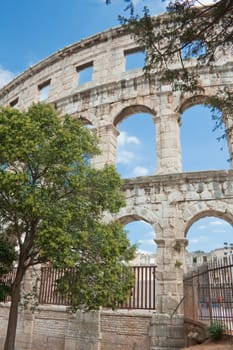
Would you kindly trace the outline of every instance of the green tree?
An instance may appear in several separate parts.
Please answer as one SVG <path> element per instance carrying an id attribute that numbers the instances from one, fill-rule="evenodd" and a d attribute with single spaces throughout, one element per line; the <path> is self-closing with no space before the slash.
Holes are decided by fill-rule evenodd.
<path id="1" fill-rule="evenodd" d="M 102 170 L 92 169 L 90 159 L 98 153 L 97 141 L 89 129 L 85 128 L 79 120 L 66 116 L 61 118 L 50 105 L 40 104 L 34 104 L 25 113 L 11 108 L 0 108 L 0 160 L 1 164 L 0 177 L 0 236 L 7 237 L 14 247 L 17 246 L 17 266 L 16 275 L 12 285 L 11 302 L 7 333 L 4 350 L 13 350 L 17 324 L 18 306 L 20 299 L 20 286 L 25 273 L 30 266 L 47 262 L 55 266 L 70 267 L 77 266 L 82 285 L 76 288 L 83 308 L 97 308 L 102 304 L 106 303 L 110 306 L 114 307 L 126 297 L 128 288 L 132 282 L 132 276 L 126 263 L 133 257 L 135 248 L 131 247 L 126 234 L 121 225 L 115 222 L 104 223 L 103 218 L 105 212 L 116 213 L 124 203 L 123 196 L 120 189 L 121 184 L 119 176 L 112 166 L 107 166 Z M 80 307 L 80 303 L 75 302 L 74 307 Z M 120 270 L 124 278 L 119 279 Z M 65 286 L 61 284 L 61 289 L 65 292 Z M 110 301 L 110 294 L 114 295 Z M 96 298 L 92 299 L 95 292 Z"/>

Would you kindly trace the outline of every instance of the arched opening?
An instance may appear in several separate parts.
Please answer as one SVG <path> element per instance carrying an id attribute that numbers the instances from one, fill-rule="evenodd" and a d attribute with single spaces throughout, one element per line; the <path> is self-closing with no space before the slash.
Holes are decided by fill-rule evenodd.
<path id="1" fill-rule="evenodd" d="M 233 227 L 227 218 L 221 217 L 217 215 L 215 216 L 204 216 L 200 218 L 193 222 L 189 229 L 187 233 L 188 244 L 186 252 L 186 269 L 189 270 L 201 265 L 209 261 L 212 261 L 218 258 L 222 258 L 227 255 L 233 255 Z"/>
<path id="2" fill-rule="evenodd" d="M 145 176 L 154 174 L 156 166 L 155 126 L 151 115 L 147 113 L 136 113 L 126 117 L 118 126 L 119 134 L 117 144 L 117 169 L 123 178 L 128 178 L 140 176 Z"/>
<path id="3" fill-rule="evenodd" d="M 154 241 L 155 237 L 155 233 L 153 227 L 148 223 L 142 220 L 138 220 L 140 221 L 133 221 L 124 226 L 128 233 L 128 236 L 132 244 L 136 244 L 137 246 L 137 252 L 143 254 L 155 254 L 156 252 L 156 245 Z"/>
<path id="4" fill-rule="evenodd" d="M 157 286 L 156 282 L 157 276 L 156 271 L 157 267 L 156 258 L 156 253 L 155 234 L 153 226 L 149 223 L 147 219 L 136 213 L 127 214 L 118 219 L 124 226 L 131 244 L 137 244 L 137 250 L 136 257 L 130 263 L 131 266 L 134 273 L 135 280 L 135 284 L 131 291 L 128 301 L 128 308 L 134 308 L 155 310 L 156 306 L 156 300 Z"/>
<path id="5" fill-rule="evenodd" d="M 213 114 L 210 106 L 198 104 L 187 109 L 181 116 L 182 120 L 181 133 L 182 161 L 183 171 L 191 171 L 212 170 L 229 169 L 230 165 L 229 158 L 229 153 L 226 138 L 218 140 L 225 132 L 225 127 L 223 123 L 220 128 L 217 128 L 214 132 L 215 126 L 215 122 L 213 119 Z"/>

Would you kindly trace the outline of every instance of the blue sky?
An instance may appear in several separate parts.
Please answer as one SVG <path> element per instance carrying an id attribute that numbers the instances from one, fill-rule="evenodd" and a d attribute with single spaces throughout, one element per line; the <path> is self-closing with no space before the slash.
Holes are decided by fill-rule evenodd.
<path id="1" fill-rule="evenodd" d="M 119 14 L 124 14 L 124 5 L 123 0 L 112 0 L 112 6 L 106 6 L 104 0 L 42 0 L 38 1 L 28 0 L 9 0 L 0 2 L 1 19 L 0 24 L 0 87 L 11 79 L 31 66 L 62 48 L 73 43 L 107 29 L 119 25 L 117 18 Z M 229 168 L 228 155 L 225 147 L 221 150 L 222 146 L 216 140 L 217 134 L 212 133 L 213 123 L 207 109 L 199 106 L 186 111 L 182 117 L 181 138 L 183 165 L 184 171 L 191 171 Z M 156 168 L 156 151 L 155 128 L 150 115 L 140 114 L 128 118 L 120 124 L 119 129 L 121 133 L 118 142 L 118 161 L 117 168 L 123 177 L 130 177 L 153 174 Z M 229 224 L 217 218 L 208 218 L 197 222 L 192 226 L 188 234 L 189 244 L 189 250 L 211 250 L 223 245 L 224 241 L 233 242 L 232 228 Z M 143 222 L 129 224 L 126 228 L 129 230 L 129 236 L 132 242 L 137 242 L 141 251 L 154 252 L 156 247 L 153 241 L 156 235 L 151 226 Z M 158 0 L 148 0 L 146 3 L 150 6 L 152 14 L 163 12 L 168 1 L 162 2 Z M 135 0 L 136 9 L 140 11 L 144 2 L 140 0 Z"/>

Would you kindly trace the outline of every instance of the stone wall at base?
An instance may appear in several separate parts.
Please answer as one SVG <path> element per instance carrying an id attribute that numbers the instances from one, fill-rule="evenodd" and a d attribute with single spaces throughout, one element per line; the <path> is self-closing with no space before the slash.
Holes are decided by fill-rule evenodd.
<path id="1" fill-rule="evenodd" d="M 123 349 L 126 350 L 150 350 L 150 337 L 149 332 L 151 321 L 153 314 L 149 312 L 131 311 L 107 311 L 109 310 L 101 312 L 101 332 L 102 336 L 101 343 L 101 350 Z"/>
<path id="2" fill-rule="evenodd" d="M 153 316 L 150 329 L 151 343 L 150 350 L 173 350 L 182 348 L 184 345 L 184 319 L 183 315 L 174 315 L 172 318 L 170 315 L 162 314 L 158 314 Z"/>
<path id="3" fill-rule="evenodd" d="M 113 311 L 109 310 L 102 310 L 99 312 L 91 312 L 85 313 L 80 311 L 74 314 L 68 313 L 64 307 L 46 306 L 33 313 L 29 311 L 20 311 L 18 323 L 15 350 L 124 350 L 178 350 L 184 346 L 184 331 L 183 316 L 175 316 L 171 318 L 169 315 L 155 313 L 150 311 L 122 310 Z M 9 305 L 4 304 L 0 304 L 0 350 L 3 350 L 4 340 L 6 332 L 7 322 L 9 309 Z"/>

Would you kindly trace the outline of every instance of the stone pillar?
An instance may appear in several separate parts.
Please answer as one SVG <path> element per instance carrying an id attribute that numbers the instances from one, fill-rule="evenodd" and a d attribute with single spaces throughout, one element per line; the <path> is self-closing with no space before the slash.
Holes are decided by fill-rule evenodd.
<path id="1" fill-rule="evenodd" d="M 64 350 L 76 349 L 95 350 L 100 350 L 100 340 L 101 336 L 100 329 L 100 312 L 98 311 L 84 312 L 79 310 L 75 314 L 71 314 L 70 317 L 68 327 L 65 336 L 65 345 Z"/>
<path id="2" fill-rule="evenodd" d="M 35 321 L 35 314 L 33 311 L 37 309 L 38 301 L 38 293 L 40 274 L 41 270 L 39 264 L 38 266 L 30 267 L 27 271 L 25 275 L 22 283 L 21 292 L 21 304 L 23 308 L 19 312 L 17 328 L 16 341 L 16 349 L 22 349 L 33 350 L 34 331 Z"/>
<path id="3" fill-rule="evenodd" d="M 157 154 L 157 168 L 156 175 L 159 174 L 175 173 L 183 171 L 182 170 L 181 152 L 180 135 L 179 114 L 174 113 L 172 114 L 162 114 L 159 118 L 155 116 L 154 120 L 156 125 L 156 132 Z"/>
<path id="4" fill-rule="evenodd" d="M 151 338 L 150 350 L 179 350 L 184 347 L 184 319 L 183 315 L 177 315 L 172 317 L 168 315 L 164 314 L 153 314 L 150 329 L 150 340 Z"/>
<path id="5" fill-rule="evenodd" d="M 186 244 L 186 239 L 177 239 L 167 238 L 165 239 L 159 239 L 155 240 L 157 247 L 157 259 L 156 282 L 157 280 L 156 289 L 156 309 L 158 313 L 165 314 L 173 315 L 178 314 L 183 314 L 183 270 L 185 262 L 185 256 L 184 251 Z"/>
<path id="6" fill-rule="evenodd" d="M 117 137 L 119 133 L 117 129 L 113 124 L 109 124 L 109 125 L 102 126 L 97 129 L 96 134 L 98 138 L 99 142 L 99 147 L 101 151 L 101 154 L 93 158 L 92 163 L 92 164 L 95 168 L 99 169 L 103 168 L 106 163 L 115 165 L 116 163 L 117 147 Z"/>
<path id="7" fill-rule="evenodd" d="M 231 170 L 233 167 L 233 117 L 232 117 L 228 115 L 224 115 L 226 116 L 222 116 L 223 121 L 225 125 L 226 136 L 227 138 L 228 150 L 229 154 L 230 166 Z"/>

